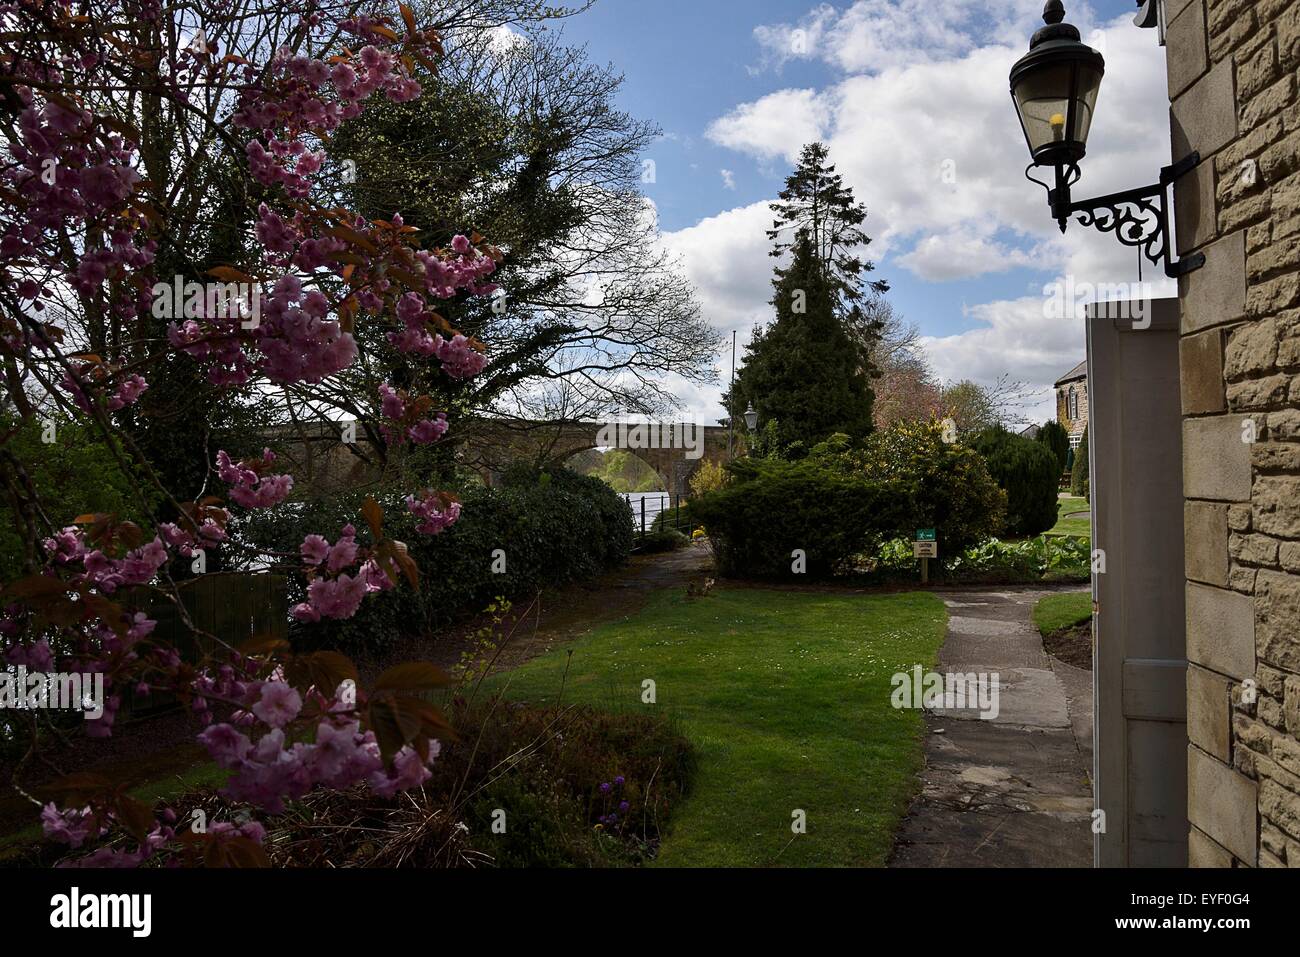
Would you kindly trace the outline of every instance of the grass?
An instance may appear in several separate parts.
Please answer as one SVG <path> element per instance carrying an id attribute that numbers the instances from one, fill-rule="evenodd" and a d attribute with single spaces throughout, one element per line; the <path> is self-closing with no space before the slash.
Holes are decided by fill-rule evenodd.
<path id="1" fill-rule="evenodd" d="M 1070 592 L 1045 597 L 1037 602 L 1033 611 L 1033 619 L 1041 634 L 1046 636 L 1062 628 L 1073 626 L 1089 620 L 1092 616 L 1092 601 L 1090 592 Z"/>
<path id="2" fill-rule="evenodd" d="M 1089 518 L 1064 518 L 1068 513 L 1088 510 L 1089 504 L 1086 499 L 1078 497 L 1068 497 L 1058 499 L 1058 521 L 1046 534 L 1051 535 L 1071 535 L 1091 538 L 1091 527 Z"/>
<path id="3" fill-rule="evenodd" d="M 666 866 L 834 866 L 883 865 L 896 828 L 915 789 L 921 762 L 921 712 L 891 708 L 891 677 L 918 664 L 930 668 L 945 634 L 946 613 L 940 600 L 924 592 L 880 596 L 719 587 L 708 597 L 690 600 L 677 590 L 659 592 L 636 617 L 601 627 L 585 637 L 492 680 L 511 698 L 536 703 L 573 702 L 615 709 L 657 708 L 666 711 L 694 745 L 698 764 L 691 793 L 674 811 L 656 864 Z M 791 833 L 796 810 L 806 814 L 806 834 Z M 646 680 L 654 681 L 656 704 L 642 703 Z"/>

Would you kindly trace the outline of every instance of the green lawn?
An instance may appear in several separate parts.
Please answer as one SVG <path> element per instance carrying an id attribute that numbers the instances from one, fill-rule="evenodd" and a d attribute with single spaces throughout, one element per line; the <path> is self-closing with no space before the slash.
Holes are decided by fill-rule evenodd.
<path id="1" fill-rule="evenodd" d="M 643 611 L 625 622 L 613 623 L 492 680 L 499 687 L 508 682 L 508 698 L 553 703 L 564 681 L 563 700 L 613 708 L 660 708 L 672 715 L 696 748 L 699 765 L 691 795 L 674 811 L 657 864 L 669 866 L 843 866 L 884 864 L 898 822 L 914 792 L 921 761 L 922 713 L 891 708 L 891 676 L 919 664 L 929 669 L 943 640 L 947 614 L 939 598 L 923 593 L 874 596 L 719 587 L 708 597 L 692 600 L 676 589 L 658 593 Z M 796 808 L 806 813 L 807 833 L 795 836 L 790 828 Z M 643 681 L 655 681 L 656 705 L 642 703 Z"/>
<path id="2" fill-rule="evenodd" d="M 1072 592 L 1048 596 L 1037 602 L 1033 611 L 1033 619 L 1041 634 L 1045 636 L 1061 628 L 1079 624 L 1090 619 L 1092 615 L 1092 601 L 1090 592 Z"/>
<path id="3" fill-rule="evenodd" d="M 1088 500 L 1079 497 L 1058 498 L 1058 520 L 1055 526 L 1045 533 L 1051 535 L 1071 535 L 1087 537 L 1091 537 L 1091 531 L 1090 520 L 1086 517 L 1070 519 L 1062 517 L 1072 512 L 1087 511 L 1089 507 Z"/>

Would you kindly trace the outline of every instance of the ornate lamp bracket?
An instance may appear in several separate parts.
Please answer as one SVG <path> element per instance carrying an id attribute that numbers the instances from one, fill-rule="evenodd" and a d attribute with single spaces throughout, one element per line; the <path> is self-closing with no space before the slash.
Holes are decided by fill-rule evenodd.
<path id="1" fill-rule="evenodd" d="M 1057 167 L 1055 189 L 1035 179 L 1047 189 L 1052 214 L 1064 233 L 1071 217 L 1084 227 L 1091 226 L 1103 232 L 1113 232 L 1122 244 L 1139 249 L 1141 255 L 1154 264 L 1162 265 L 1167 277 L 1176 278 L 1201 267 L 1205 261 L 1204 254 L 1198 253 L 1173 261 L 1170 216 L 1169 187 L 1200 162 L 1199 153 L 1193 152 L 1177 163 L 1162 168 L 1158 183 L 1077 202 L 1071 200 L 1070 188 L 1079 178 L 1079 166 Z"/>

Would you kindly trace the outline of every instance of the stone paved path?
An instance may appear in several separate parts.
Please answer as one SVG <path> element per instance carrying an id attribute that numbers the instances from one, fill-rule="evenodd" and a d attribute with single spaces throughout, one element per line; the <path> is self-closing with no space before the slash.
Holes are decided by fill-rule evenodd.
<path id="1" fill-rule="evenodd" d="M 1008 588 L 994 590 L 939 592 L 950 613 L 947 638 L 940 652 L 939 673 L 999 673 L 1000 707 L 998 717 L 984 721 L 975 710 L 928 712 L 923 789 L 901 827 L 889 865 L 898 867 L 1089 867 L 1092 863 L 1091 809 L 1092 721 L 1091 674 L 1047 656 L 1031 616 L 1034 603 L 1052 590 Z"/>

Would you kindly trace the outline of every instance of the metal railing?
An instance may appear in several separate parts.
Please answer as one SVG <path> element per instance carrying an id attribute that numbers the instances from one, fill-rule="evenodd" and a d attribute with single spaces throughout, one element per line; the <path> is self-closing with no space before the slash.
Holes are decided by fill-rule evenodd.
<path id="1" fill-rule="evenodd" d="M 680 531 L 689 535 L 692 529 L 680 496 L 664 493 L 660 495 L 644 495 L 635 503 L 628 499 L 627 503 L 632 512 L 636 535 L 634 550 L 642 546 L 647 536 L 655 531 L 672 530 Z"/>

